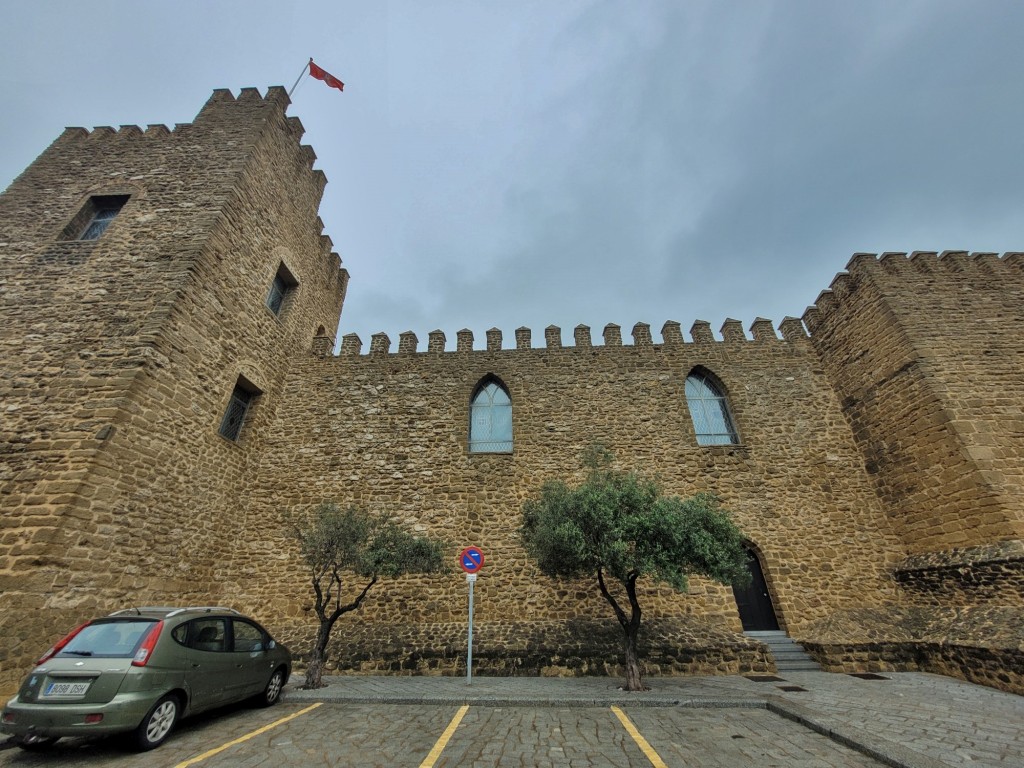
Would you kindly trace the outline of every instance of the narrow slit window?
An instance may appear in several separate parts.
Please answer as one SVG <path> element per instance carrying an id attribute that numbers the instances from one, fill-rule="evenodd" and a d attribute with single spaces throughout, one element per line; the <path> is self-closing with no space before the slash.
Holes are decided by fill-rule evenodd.
<path id="1" fill-rule="evenodd" d="M 233 390 L 219 428 L 220 435 L 234 442 L 238 441 L 247 415 L 255 399 L 259 393 L 253 389 L 247 388 L 240 380 L 235 386 Z"/>
<path id="2" fill-rule="evenodd" d="M 738 444 L 738 437 L 730 415 L 727 401 L 722 388 L 711 375 L 698 370 L 691 373 L 687 378 L 685 385 L 685 394 L 696 436 L 699 445 L 729 445 Z"/>
<path id="3" fill-rule="evenodd" d="M 266 298 L 266 305 L 273 314 L 280 317 L 298 282 L 283 263 L 279 267 L 274 277 Z"/>
<path id="4" fill-rule="evenodd" d="M 511 453 L 513 448 L 512 431 L 512 406 L 509 394 L 501 384 L 493 379 L 487 379 L 479 386 L 471 402 L 470 413 L 469 448 L 470 453 Z"/>

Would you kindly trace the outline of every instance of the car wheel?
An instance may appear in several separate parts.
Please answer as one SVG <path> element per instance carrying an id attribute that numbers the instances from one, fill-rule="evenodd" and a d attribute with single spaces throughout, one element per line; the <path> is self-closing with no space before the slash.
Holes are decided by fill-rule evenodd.
<path id="1" fill-rule="evenodd" d="M 164 742 L 172 730 L 178 718 L 180 706 L 179 701 L 174 695 L 168 695 L 159 700 L 150 710 L 132 734 L 134 745 L 138 751 L 147 751 L 155 748 Z"/>
<path id="2" fill-rule="evenodd" d="M 279 668 L 274 671 L 269 680 L 263 693 L 259 695 L 257 700 L 259 705 L 265 707 L 271 706 L 279 701 L 285 680 L 285 672 L 284 668 Z"/>
<path id="3" fill-rule="evenodd" d="M 15 743 L 21 748 L 28 751 L 46 751 L 58 741 L 59 737 L 48 737 L 35 734 L 27 734 L 15 739 Z"/>

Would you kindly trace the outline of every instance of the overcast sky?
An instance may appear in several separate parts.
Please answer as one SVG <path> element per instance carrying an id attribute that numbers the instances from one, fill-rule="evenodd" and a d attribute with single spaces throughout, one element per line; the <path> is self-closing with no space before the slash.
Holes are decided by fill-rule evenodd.
<path id="1" fill-rule="evenodd" d="M 456 330 L 471 328 L 481 349 L 487 328 L 499 327 L 509 348 L 516 327 L 529 326 L 539 347 L 546 325 L 560 325 L 567 345 L 577 325 L 620 324 L 626 341 L 635 322 L 650 322 L 657 342 L 665 320 L 709 320 L 717 332 L 723 320 L 800 316 L 855 252 L 963 249 L 973 251 L 1024 250 L 1024 3 L 1014 0 L 751 1 L 449 0 L 122 2 L 38 1 L 6 4 L 0 35 L 0 187 L 4 187 L 66 127 L 190 122 L 214 88 L 291 86 L 309 57 L 347 84 L 344 94 L 305 77 L 288 111 L 301 119 L 329 182 L 320 213 L 352 279 L 339 331 L 359 333 L 367 350 L 371 333 L 415 331 L 424 350 L 428 331 L 441 328 L 453 349 Z"/>

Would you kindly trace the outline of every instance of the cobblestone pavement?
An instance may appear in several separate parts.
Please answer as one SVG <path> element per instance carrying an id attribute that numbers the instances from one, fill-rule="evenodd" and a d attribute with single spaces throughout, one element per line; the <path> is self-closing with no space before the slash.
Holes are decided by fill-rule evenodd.
<path id="1" fill-rule="evenodd" d="M 611 679 L 476 678 L 470 686 L 461 678 L 411 677 L 335 677 L 327 688 L 308 693 L 289 686 L 283 704 L 266 710 L 235 707 L 185 721 L 163 747 L 143 755 L 131 754 L 117 739 L 60 741 L 48 754 L 32 754 L 0 744 L 0 766 L 88 766 L 92 768 L 191 768 L 337 766 L 429 766 L 433 768 L 531 766 L 594 768 L 645 766 L 783 766 L 797 768 L 886 765 L 934 768 L 941 766 L 1024 766 L 1024 698 L 938 676 L 916 673 L 885 674 L 886 680 L 863 680 L 844 675 L 806 672 L 787 674 L 784 681 L 757 682 L 741 677 L 648 678 L 652 690 L 641 694 L 622 693 Z"/>

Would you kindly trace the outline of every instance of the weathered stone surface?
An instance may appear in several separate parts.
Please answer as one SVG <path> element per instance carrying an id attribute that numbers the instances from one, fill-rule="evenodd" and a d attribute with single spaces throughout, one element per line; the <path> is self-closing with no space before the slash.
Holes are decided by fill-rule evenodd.
<path id="1" fill-rule="evenodd" d="M 834 669 L 908 664 L 1019 691 L 1024 566 L 1024 340 L 1020 333 L 1024 280 L 1020 254 L 858 254 L 800 320 L 786 318 L 778 338 L 769 321 L 726 321 L 717 340 L 708 321 L 694 321 L 687 341 L 678 322 L 665 322 L 660 343 L 645 322 L 633 325 L 631 344 L 609 323 L 598 345 L 585 325 L 564 346 L 560 328 L 514 330 L 515 349 L 504 349 L 500 329 L 486 330 L 484 350 L 464 328 L 451 348 L 436 329 L 422 351 L 415 331 L 401 333 L 396 351 L 387 335 L 345 336 L 339 356 L 330 354 L 348 280 L 316 213 L 325 182 L 280 89 L 215 92 L 194 122 L 168 129 L 68 129 L 0 198 L 0 506 L 0 688 L 10 689 L 29 663 L 65 629 L 95 614 L 135 604 L 225 603 L 254 614 L 301 653 L 312 635 L 309 588 L 289 527 L 324 499 L 384 511 L 447 542 L 452 556 L 467 543 L 483 547 L 488 560 L 476 588 L 476 657 L 484 674 L 617 674 L 620 629 L 590 581 L 562 585 L 544 579 L 527 559 L 516 536 L 522 504 L 547 478 L 582 479 L 578 455 L 597 441 L 614 451 L 618 466 L 657 477 L 668 494 L 717 493 L 761 557 L 781 626 Z M 357 616 L 341 624 L 330 652 L 335 669 L 422 673 L 456 672 L 464 649 L 465 583 L 451 573 L 378 584 Z M 641 579 L 648 673 L 765 671 L 763 647 L 743 638 L 732 590 L 697 578 L 683 596 Z M 505 383 L 513 403 L 513 451 L 505 454 L 468 453 L 469 398 L 486 376 Z M 685 400 L 685 379 L 694 368 L 713 373 L 724 388 L 740 439 L 737 445 L 699 446 Z M 76 241 L 88 201 L 95 195 L 128 195 L 128 202 L 100 240 Z M 258 393 L 236 442 L 217 432 L 235 383 Z M 264 302 L 281 268 L 296 281 L 277 315 Z"/>

